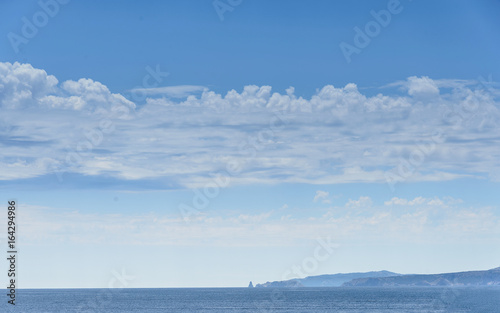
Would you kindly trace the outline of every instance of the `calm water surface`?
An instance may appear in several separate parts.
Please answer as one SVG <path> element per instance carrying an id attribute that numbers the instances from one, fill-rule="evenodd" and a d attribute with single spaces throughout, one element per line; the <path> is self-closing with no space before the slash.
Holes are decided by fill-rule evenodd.
<path id="1" fill-rule="evenodd" d="M 463 312 L 500 313 L 500 287 L 483 288 L 354 288 L 300 288 L 294 289 L 226 288 L 172 289 L 64 289 L 42 290 L 19 290 L 15 307 L 7 304 L 7 295 L 0 306 L 0 312 L 176 312 L 180 313 L 195 312 L 288 312 L 292 313 L 335 312 L 357 313 L 366 312 L 449 312 L 459 313 Z"/>

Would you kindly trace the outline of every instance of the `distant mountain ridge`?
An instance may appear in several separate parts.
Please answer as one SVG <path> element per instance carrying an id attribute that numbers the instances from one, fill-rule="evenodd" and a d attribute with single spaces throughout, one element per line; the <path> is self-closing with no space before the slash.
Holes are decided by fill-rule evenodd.
<path id="1" fill-rule="evenodd" d="M 354 279 L 341 285 L 344 286 L 361 286 L 365 287 L 388 286 L 500 286 L 500 267 L 484 271 L 473 271 L 438 274 L 429 274 L 425 275 L 421 274 L 409 275 L 404 275 L 392 277 L 373 277 Z"/>
<path id="2" fill-rule="evenodd" d="M 283 288 L 306 287 L 350 287 L 354 286 L 359 287 L 409 286 L 500 286 L 500 267 L 483 271 L 471 271 L 437 274 L 412 274 L 404 275 L 387 271 L 379 271 L 360 273 L 345 273 L 324 275 L 310 276 L 304 278 L 279 281 L 268 282 L 261 284 L 256 284 L 255 287 L 260 288 Z"/>
<path id="3" fill-rule="evenodd" d="M 256 284 L 255 287 L 272 287 L 279 288 L 302 287 L 338 287 L 345 283 L 350 281 L 354 279 L 359 279 L 371 277 L 389 277 L 401 275 L 396 273 L 385 271 L 377 271 L 379 272 L 372 271 L 374 272 L 356 273 L 348 273 L 330 274 L 315 276 L 309 276 L 304 278 L 298 279 L 294 279 L 282 281 L 267 282 L 263 284 Z"/>

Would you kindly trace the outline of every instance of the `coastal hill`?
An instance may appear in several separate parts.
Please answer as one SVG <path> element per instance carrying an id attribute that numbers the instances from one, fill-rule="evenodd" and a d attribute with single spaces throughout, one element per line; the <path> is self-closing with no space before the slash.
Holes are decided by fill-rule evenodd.
<path id="1" fill-rule="evenodd" d="M 500 267 L 489 270 L 481 271 L 473 271 L 438 274 L 412 274 L 404 275 L 386 271 L 359 273 L 333 274 L 329 275 L 309 276 L 304 278 L 279 281 L 268 282 L 261 284 L 256 284 L 255 287 L 260 288 L 283 288 L 306 287 L 356 287 L 413 286 L 500 286 Z"/>
<path id="2" fill-rule="evenodd" d="M 500 286 L 500 267 L 494 269 L 483 271 L 472 271 L 452 273 L 421 275 L 404 275 L 392 277 L 375 277 L 355 279 L 345 283 L 341 286 L 361 286 L 365 287 L 370 286 Z"/>
<path id="3" fill-rule="evenodd" d="M 276 287 L 280 288 L 295 287 L 338 287 L 345 283 L 350 281 L 354 279 L 359 279 L 371 277 L 389 277 L 401 275 L 396 273 L 385 271 L 380 271 L 378 272 L 355 273 L 337 274 L 331 274 L 315 276 L 309 276 L 304 278 L 281 281 L 267 282 L 263 284 L 258 284 L 254 287 Z"/>

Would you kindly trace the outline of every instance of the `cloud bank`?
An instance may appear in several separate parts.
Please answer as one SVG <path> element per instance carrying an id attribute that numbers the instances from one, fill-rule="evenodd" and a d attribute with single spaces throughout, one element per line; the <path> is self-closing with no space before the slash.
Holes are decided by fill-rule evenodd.
<path id="1" fill-rule="evenodd" d="M 222 214 L 218 212 L 209 212 L 199 215 L 189 223 L 184 223 L 183 217 L 152 212 L 148 214 L 134 215 L 95 213 L 86 213 L 71 209 L 56 209 L 45 207 L 25 205 L 25 242 L 31 244 L 50 242 L 64 242 L 69 243 L 138 245 L 235 246 L 292 246 L 314 240 L 319 236 L 331 235 L 339 243 L 381 243 L 387 244 L 404 243 L 452 243 L 458 240 L 462 243 L 483 243 L 499 244 L 500 220 L 497 207 L 469 207 L 463 204 L 461 200 L 448 197 L 436 198 L 417 197 L 413 199 L 395 198 L 382 204 L 375 204 L 370 197 L 362 196 L 343 205 L 331 206 L 324 211 L 309 210 L 310 214 L 306 217 L 301 216 L 299 211 L 292 211 L 287 208 L 272 210 L 256 214 L 235 212 Z"/>
<path id="2" fill-rule="evenodd" d="M 199 86 L 153 89 L 143 103 L 135 103 L 119 93 L 113 93 L 103 84 L 88 78 L 59 82 L 57 78 L 27 64 L 0 63 L 0 143 L 2 147 L 0 180 L 9 181 L 57 174 L 63 179 L 70 179 L 68 174 L 129 180 L 160 179 L 181 187 L 198 187 L 212 181 L 215 173 L 231 174 L 231 184 L 250 184 L 291 182 L 317 184 L 361 182 L 388 182 L 388 177 L 400 181 L 440 181 L 468 177 L 486 178 L 495 181 L 500 180 L 499 122 L 500 114 L 499 91 L 494 83 L 480 80 L 434 80 L 428 77 L 411 77 L 380 89 L 381 93 L 370 96 L 363 94 L 353 82 L 343 87 L 324 86 L 308 99 L 296 95 L 293 86 L 282 93 L 272 91 L 271 86 L 245 86 L 241 92 L 232 90 L 223 95 Z M 194 89 L 199 95 L 189 95 Z"/>

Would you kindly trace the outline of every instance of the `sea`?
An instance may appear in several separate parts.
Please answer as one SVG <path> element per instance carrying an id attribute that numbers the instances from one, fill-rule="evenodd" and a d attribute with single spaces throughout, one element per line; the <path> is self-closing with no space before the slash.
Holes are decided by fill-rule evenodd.
<path id="1" fill-rule="evenodd" d="M 341 287 L 337 288 L 294 288 L 290 289 L 254 288 L 186 288 L 146 289 L 29 289 L 17 290 L 15 305 L 7 304 L 8 298 L 6 293 L 0 307 L 0 312 L 171 312 L 180 313 L 203 312 L 262 312 L 299 313 L 336 312 L 340 313 L 385 312 L 401 313 L 406 312 L 448 312 L 459 313 L 463 312 L 500 313 L 500 287 L 479 287 L 475 288 L 445 287 L 408 287 L 402 288 Z"/>

